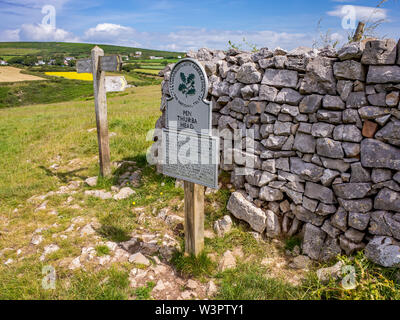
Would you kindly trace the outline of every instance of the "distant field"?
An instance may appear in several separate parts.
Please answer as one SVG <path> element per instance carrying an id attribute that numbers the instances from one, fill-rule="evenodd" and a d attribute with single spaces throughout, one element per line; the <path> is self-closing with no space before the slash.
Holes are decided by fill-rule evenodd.
<path id="1" fill-rule="evenodd" d="M 7 67 L 0 67 L 0 82 L 13 82 L 30 81 L 45 80 L 45 79 L 35 76 L 21 73 L 22 70 L 17 68 L 11 67 L 5 66 Z"/>
<path id="2" fill-rule="evenodd" d="M 158 74 L 160 70 L 161 69 L 134 69 L 134 72 L 153 75 L 158 75 Z"/>
<path id="3" fill-rule="evenodd" d="M 24 48 L 1 48 L 0 46 L 0 56 L 4 55 L 11 56 L 21 56 L 40 53 L 40 50 L 36 49 Z"/>
<path id="4" fill-rule="evenodd" d="M 97 44 L 70 43 L 56 42 L 0 42 L 0 54 L 5 56 L 34 54 L 44 56 L 52 56 L 56 55 L 73 56 L 78 58 L 89 57 L 91 49 Z M 141 51 L 143 59 L 147 59 L 151 56 L 161 56 L 167 58 L 173 59 L 184 55 L 184 53 L 154 50 L 148 49 L 106 45 L 99 45 L 105 52 L 105 54 L 115 54 L 126 55 L 135 54 L 136 51 Z M 163 60 L 157 60 L 158 63 Z M 150 60 L 149 61 L 154 62 L 154 60 Z"/>
<path id="5" fill-rule="evenodd" d="M 62 77 L 67 79 L 78 80 L 89 81 L 93 81 L 93 77 L 92 74 L 86 73 L 82 73 L 80 74 L 76 72 L 47 72 L 44 74 L 51 76 Z"/>

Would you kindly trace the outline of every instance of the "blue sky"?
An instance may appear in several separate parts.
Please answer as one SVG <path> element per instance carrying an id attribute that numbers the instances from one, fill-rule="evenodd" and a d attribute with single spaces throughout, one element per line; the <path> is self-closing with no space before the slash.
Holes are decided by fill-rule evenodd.
<path id="1" fill-rule="evenodd" d="M 84 0 L 0 0 L 0 41 L 46 41 L 91 42 L 122 45 L 156 49 L 185 51 L 205 47 L 217 49 L 226 49 L 229 40 L 237 44 L 242 43 L 242 39 L 246 38 L 247 42 L 262 47 L 291 49 L 301 45 L 312 46 L 315 41 L 319 40 L 317 28 L 318 22 L 321 18 L 321 29 L 323 33 L 329 32 L 331 38 L 342 42 L 346 40 L 349 31 L 342 28 L 342 6 L 352 5 L 358 21 L 372 16 L 372 20 L 385 19 L 386 21 L 377 31 L 381 35 L 398 39 L 400 35 L 400 0 L 388 0 L 379 11 L 374 9 L 379 0 L 332 0 L 310 1 L 291 0 L 281 1 L 255 0 L 251 1 L 231 0 L 198 1 L 164 0 L 147 1 L 143 0 L 128 1 Z M 56 10 L 56 23 L 54 28 L 42 23 L 42 7 L 46 5 L 53 5 Z"/>

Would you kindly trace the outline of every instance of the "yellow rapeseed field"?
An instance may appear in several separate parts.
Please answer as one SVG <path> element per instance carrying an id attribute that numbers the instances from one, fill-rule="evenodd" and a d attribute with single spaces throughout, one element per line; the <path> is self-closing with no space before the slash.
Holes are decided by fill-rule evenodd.
<path id="1" fill-rule="evenodd" d="M 83 73 L 79 74 L 76 72 L 47 72 L 44 74 L 51 76 L 63 77 L 69 79 L 80 80 L 89 81 L 93 81 L 93 77 L 92 74 L 87 73 Z"/>

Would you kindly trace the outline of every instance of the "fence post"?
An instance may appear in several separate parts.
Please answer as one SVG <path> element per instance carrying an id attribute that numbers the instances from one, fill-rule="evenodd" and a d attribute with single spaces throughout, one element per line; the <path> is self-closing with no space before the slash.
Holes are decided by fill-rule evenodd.
<path id="1" fill-rule="evenodd" d="M 100 67 L 100 57 L 104 56 L 104 51 L 97 46 L 91 50 L 92 65 L 93 69 L 93 81 L 94 91 L 95 107 L 98 142 L 99 150 L 100 172 L 102 176 L 109 177 L 111 173 L 110 156 L 107 111 L 107 106 L 105 82 L 105 71 L 102 71 Z"/>

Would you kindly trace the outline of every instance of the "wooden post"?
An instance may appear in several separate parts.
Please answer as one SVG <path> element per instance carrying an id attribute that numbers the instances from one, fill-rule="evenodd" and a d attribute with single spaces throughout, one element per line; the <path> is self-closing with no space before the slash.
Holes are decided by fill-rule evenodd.
<path id="1" fill-rule="evenodd" d="M 95 104 L 96 121 L 97 129 L 99 151 L 100 169 L 101 176 L 110 176 L 111 172 L 110 158 L 109 139 L 107 115 L 107 102 L 106 98 L 105 75 L 105 71 L 100 69 L 100 57 L 104 56 L 104 51 L 97 46 L 91 50 L 92 68 Z"/>
<path id="2" fill-rule="evenodd" d="M 355 33 L 353 39 L 354 42 L 358 42 L 361 41 L 362 38 L 364 33 L 365 23 L 361 22 L 359 22 Z"/>
<path id="3" fill-rule="evenodd" d="M 204 187 L 184 180 L 185 213 L 185 254 L 190 255 L 198 256 L 202 252 L 204 248 Z"/>

